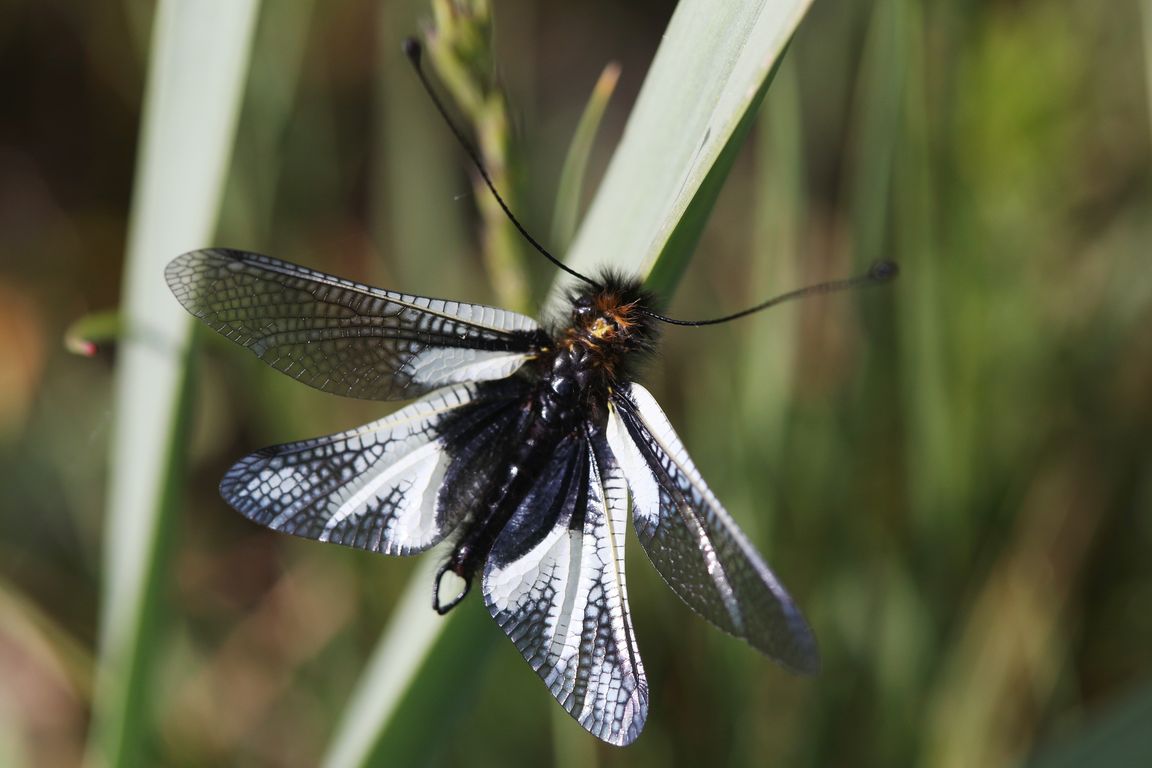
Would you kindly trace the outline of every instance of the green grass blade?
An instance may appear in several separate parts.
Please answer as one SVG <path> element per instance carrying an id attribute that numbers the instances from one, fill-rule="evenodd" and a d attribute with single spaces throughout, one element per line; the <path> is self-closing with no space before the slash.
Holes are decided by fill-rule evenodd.
<path id="1" fill-rule="evenodd" d="M 380 724 L 391 722 L 426 657 L 424 651 L 431 649 L 455 613 L 442 617 L 430 609 L 431 586 L 438 563 L 436 557 L 425 557 L 409 579 L 408 586 L 390 617 L 388 626 L 364 672 L 364 679 L 372 681 L 372 685 L 362 685 L 353 694 L 323 764 L 331 768 L 347 768 L 365 764 L 380 738 Z"/>
<path id="2" fill-rule="evenodd" d="M 1134 766 L 1147 764 L 1152 757 L 1152 728 L 1148 727 L 1152 719 L 1152 684 L 1146 682 L 1116 702 L 1112 702 L 1103 714 L 1099 714 L 1076 734 L 1043 749 L 1025 763 L 1026 768 L 1075 768 L 1079 766 Z"/>
<path id="3" fill-rule="evenodd" d="M 157 6 L 124 278 L 122 314 L 125 329 L 116 378 L 114 434 L 110 454 L 111 472 L 105 528 L 105 577 L 94 719 L 88 743 L 90 765 L 141 765 L 149 713 L 149 680 L 164 566 L 164 535 L 171 516 L 183 438 L 183 405 L 187 391 L 190 320 L 171 296 L 164 282 L 163 267 L 174 255 L 206 244 L 213 232 L 230 153 L 257 5 L 256 0 L 217 0 L 210 2 L 167 0 Z"/>
<path id="4" fill-rule="evenodd" d="M 755 254 L 750 258 L 748 284 L 753 287 L 742 299 L 746 304 L 783 287 L 801 284 L 802 223 L 805 219 L 805 176 L 803 132 L 798 75 L 794 59 L 788 60 L 773 81 L 773 90 L 757 128 L 756 199 L 752 223 Z M 749 323 L 744 330 L 740 371 L 742 392 L 738 412 L 750 424 L 756 424 L 755 433 L 768 452 L 758 459 L 770 466 L 781 466 L 784 458 L 787 420 L 795 372 L 793 362 L 797 347 L 798 306 L 777 308 L 770 320 Z M 744 508 L 751 509 L 766 501 L 750 497 L 744 500 Z M 749 483 L 749 492 L 763 496 L 762 491 Z"/>
<path id="5" fill-rule="evenodd" d="M 412 576 L 366 668 L 360 685 L 350 698 L 339 726 L 322 763 L 327 768 L 355 768 L 359 766 L 423 764 L 438 749 L 434 734 L 449 730 L 452 721 L 472 699 L 467 688 L 478 680 L 477 671 L 484 668 L 486 656 L 498 637 L 480 600 L 469 600 L 444 617 L 431 610 L 431 593 L 435 571 L 443 559 L 433 554 L 425 557 Z"/>
<path id="6" fill-rule="evenodd" d="M 276 210 L 281 201 L 281 176 L 288 147 L 288 135 L 297 114 L 297 96 L 307 48 L 308 35 L 315 21 L 315 0 L 283 0 L 267 6 L 261 13 L 251 46 L 256 51 L 274 51 L 275 55 L 258 55 L 253 58 L 248 74 L 240 129 L 235 141 L 232 165 L 217 231 L 230 242 L 267 244 L 269 250 L 278 245 L 276 237 L 283 232 L 283 227 L 277 228 Z"/>
<path id="7" fill-rule="evenodd" d="M 565 159 L 558 184 L 551 239 L 552 247 L 561 250 L 571 241 L 577 227 L 584 179 L 588 161 L 603 115 L 618 82 L 621 70 L 618 64 L 610 63 L 603 70 L 595 85 L 575 130 L 572 141 Z"/>
<path id="8" fill-rule="evenodd" d="M 566 261 L 576 269 L 587 273 L 608 260 L 615 267 L 646 275 L 662 263 L 652 285 L 666 291 L 697 242 L 712 205 L 778 60 L 812 0 L 748 0 L 718 4 L 707 0 L 687 0 L 677 6 L 617 150 Z"/>

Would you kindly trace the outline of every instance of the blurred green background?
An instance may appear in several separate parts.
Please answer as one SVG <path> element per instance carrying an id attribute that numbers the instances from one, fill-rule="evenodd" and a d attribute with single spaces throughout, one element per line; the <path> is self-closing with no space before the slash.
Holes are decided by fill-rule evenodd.
<path id="1" fill-rule="evenodd" d="M 1152 180 L 1149 173 L 1152 3 L 1135 0 L 816 0 L 776 78 L 669 310 L 678 317 L 717 316 L 801 283 L 845 275 L 878 258 L 897 258 L 904 272 L 894 287 L 815 299 L 715 329 L 672 329 L 646 377 L 705 476 L 796 597 L 820 639 L 825 669 L 817 679 L 797 679 L 697 618 L 672 595 L 629 541 L 631 607 L 652 693 L 650 722 L 637 744 L 624 750 L 599 745 L 568 720 L 475 599 L 461 610 L 448 662 L 471 672 L 433 694 L 429 716 L 404 722 L 404 764 L 944 766 L 1152 765 Z M 115 344 L 84 358 L 65 349 L 66 329 L 81 316 L 117 306 L 153 4 L 10 0 L 0 5 L 0 566 L 0 763 L 56 766 L 80 761 L 91 709 Z M 147 765 L 313 765 L 322 753 L 414 563 L 277 536 L 245 521 L 216 496 L 217 481 L 234 459 L 261 446 L 341 430 L 379 417 L 388 406 L 340 400 L 303 387 L 205 333 L 184 502 L 171 530 Z M 465 161 L 407 71 L 397 45 L 429 12 L 420 2 L 275 0 L 262 8 L 220 229 L 216 244 L 249 249 L 403 291 L 491 303 L 496 296 L 479 255 L 477 205 Z M 589 193 L 605 166 L 673 7 L 669 2 L 495 0 L 496 57 L 510 111 L 517 212 L 546 243 L 562 160 L 594 82 L 609 60 L 623 68 L 589 165 Z M 555 270 L 531 260 L 525 271 L 537 307 Z"/>

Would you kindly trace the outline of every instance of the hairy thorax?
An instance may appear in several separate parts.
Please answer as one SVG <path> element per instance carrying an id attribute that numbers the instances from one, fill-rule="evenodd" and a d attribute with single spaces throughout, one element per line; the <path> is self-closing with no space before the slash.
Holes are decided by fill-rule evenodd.
<path id="1" fill-rule="evenodd" d="M 542 378 L 556 395 L 562 398 L 575 398 L 574 407 L 587 407 L 589 400 L 601 402 L 616 380 L 631 377 L 638 362 L 642 362 L 655 347 L 657 332 L 651 316 L 654 299 L 636 280 L 609 274 L 602 275 L 597 285 L 587 287 L 570 295 L 570 308 L 567 324 L 552 333 L 555 346 L 543 361 Z"/>

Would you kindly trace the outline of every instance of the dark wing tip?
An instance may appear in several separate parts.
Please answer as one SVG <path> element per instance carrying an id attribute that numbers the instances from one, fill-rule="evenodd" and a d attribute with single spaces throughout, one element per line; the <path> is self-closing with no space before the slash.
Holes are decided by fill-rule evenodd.
<path id="1" fill-rule="evenodd" d="M 814 635 L 805 627 L 804 633 L 795 635 L 795 647 L 791 648 L 787 654 L 774 655 L 775 659 L 783 666 L 790 671 L 805 676 L 814 676 L 820 673 L 822 665 L 820 655 Z"/>
<path id="2" fill-rule="evenodd" d="M 774 591 L 780 611 L 766 626 L 761 625 L 755 630 L 736 633 L 747 641 L 755 648 L 792 673 L 807 676 L 814 676 L 820 672 L 821 662 L 818 646 L 815 636 L 799 609 L 788 594 Z"/>
<path id="3" fill-rule="evenodd" d="M 786 653 L 776 657 L 786 668 L 798 674 L 809 676 L 813 676 L 819 673 L 821 668 L 821 660 L 817 641 L 815 635 L 800 610 L 789 598 L 785 604 L 787 620 L 789 644 Z"/>

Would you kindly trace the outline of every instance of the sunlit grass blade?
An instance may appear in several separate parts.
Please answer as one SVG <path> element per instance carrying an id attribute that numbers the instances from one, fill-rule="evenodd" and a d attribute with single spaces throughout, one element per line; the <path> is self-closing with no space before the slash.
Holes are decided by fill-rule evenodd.
<path id="1" fill-rule="evenodd" d="M 804 257 L 802 250 L 802 223 L 805 217 L 805 166 L 801 100 L 796 66 L 784 61 L 773 82 L 774 86 L 757 136 L 764 159 L 757 162 L 758 200 L 753 223 L 756 253 L 750 260 L 751 282 L 758 287 L 756 295 L 746 296 L 746 304 L 760 296 L 801 284 L 799 265 Z M 785 449 L 783 439 L 793 373 L 792 364 L 797 344 L 797 306 L 776 309 L 771 320 L 752 324 L 746 329 L 748 340 L 745 346 L 745 397 L 739 413 L 759 418 L 762 426 L 757 432 L 770 440 L 772 465 L 779 466 Z"/>
<path id="2" fill-rule="evenodd" d="M 434 735 L 446 728 L 469 699 L 469 689 L 497 637 L 480 601 L 470 601 L 442 617 L 431 609 L 431 586 L 440 561 L 434 554 L 427 557 L 413 573 L 364 672 L 361 683 L 350 698 L 322 764 L 328 768 L 348 768 L 383 764 L 410 765 L 422 763 L 438 749 Z"/>
<path id="3" fill-rule="evenodd" d="M 257 0 L 168 0 L 157 5 L 127 251 L 121 312 L 125 331 L 119 351 L 105 538 L 105 574 L 96 693 L 88 756 L 90 765 L 144 765 L 144 740 L 151 717 L 149 702 L 159 599 L 165 585 L 165 535 L 173 510 L 183 443 L 190 319 L 168 292 L 163 276 L 164 265 L 180 252 L 204 246 L 214 229 L 246 72 L 250 40 L 258 5 Z"/>
<path id="4" fill-rule="evenodd" d="M 567 257 L 570 266 L 588 273 L 612 254 L 612 266 L 639 274 L 650 274 L 658 267 L 663 274 L 654 276 L 653 285 L 666 292 L 696 244 L 742 136 L 746 133 L 776 65 L 811 0 L 718 2 L 687 0 L 677 6 L 627 125 L 619 147 Z"/>
<path id="5" fill-rule="evenodd" d="M 561 171 L 556 198 L 551 239 L 552 247 L 562 252 L 574 235 L 578 222 L 584 178 L 589 158 L 603 115 L 618 82 L 621 70 L 618 64 L 610 63 L 603 70 L 594 87 L 578 123 Z"/>
<path id="6" fill-rule="evenodd" d="M 378 642 L 376 649 L 364 672 L 364 679 L 372 684 L 359 686 L 349 700 L 324 762 L 330 768 L 348 768 L 366 764 L 382 736 L 379 724 L 391 722 L 401 706 L 430 650 L 456 613 L 441 617 L 430 609 L 431 586 L 438 563 L 430 554 L 409 577 L 409 585 L 391 613 L 388 626 Z"/>

